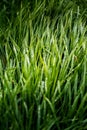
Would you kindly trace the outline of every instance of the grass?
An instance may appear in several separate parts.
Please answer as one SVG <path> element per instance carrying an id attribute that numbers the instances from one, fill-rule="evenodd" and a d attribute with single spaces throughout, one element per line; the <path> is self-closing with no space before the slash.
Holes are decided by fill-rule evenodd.
<path id="1" fill-rule="evenodd" d="M 0 129 L 7 130 L 32 130 L 57 130 L 86 130 L 87 128 L 87 83 L 86 85 L 87 79 L 87 36 L 86 15 L 80 12 L 84 9 L 78 6 L 71 1 L 67 5 L 67 1 L 59 1 L 55 3 L 55 0 L 51 0 L 51 2 L 49 5 L 49 1 L 37 2 L 33 1 L 27 4 L 27 0 L 20 4 L 20 8 L 17 8 L 17 11 L 13 11 L 12 9 L 6 15 L 6 12 L 9 6 L 5 5 L 2 10 L 0 16 L 2 19 L 0 31 Z M 12 4 L 11 2 L 12 8 L 16 4 L 14 0 Z M 7 20 L 7 22 L 3 21 L 4 16 Z M 61 9 L 64 8 L 64 10 Z"/>

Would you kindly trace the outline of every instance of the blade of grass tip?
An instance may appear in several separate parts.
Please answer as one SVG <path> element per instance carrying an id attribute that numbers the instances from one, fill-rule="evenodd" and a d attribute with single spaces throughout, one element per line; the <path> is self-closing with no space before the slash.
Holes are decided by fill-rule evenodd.
<path id="1" fill-rule="evenodd" d="M 60 88 L 61 90 L 60 85 L 60 83 L 58 79 L 57 85 L 54 92 L 53 91 L 52 102 L 55 103 L 59 97 L 58 94 L 60 94 L 60 90 L 61 92 Z"/>
<path id="2" fill-rule="evenodd" d="M 81 65 L 82 65 L 83 59 L 82 60 L 75 68 L 74 68 L 66 75 L 65 79 L 67 79 L 73 72 L 78 70 Z"/>
<path id="3" fill-rule="evenodd" d="M 64 62 L 63 64 L 62 62 L 61 70 L 60 71 L 59 78 L 60 80 L 64 79 L 67 72 L 67 70 L 69 66 L 70 60 L 71 60 L 70 56 L 68 57 L 67 58 Z"/>
<path id="4" fill-rule="evenodd" d="M 23 102 L 23 103 L 26 113 L 27 119 L 28 117 L 28 107 L 26 103 L 27 102 Z"/>
<path id="5" fill-rule="evenodd" d="M 79 114 L 82 115 L 83 111 L 83 110 L 85 106 L 84 105 L 86 101 L 87 103 L 87 93 L 86 93 L 81 102 L 81 104 L 80 104 L 76 114 L 76 116 L 79 116 Z"/>
<path id="6" fill-rule="evenodd" d="M 28 80 L 29 74 L 30 63 L 29 56 L 26 54 L 24 54 L 24 57 L 21 59 L 23 59 L 22 72 L 26 80 L 27 78 Z"/>
<path id="7" fill-rule="evenodd" d="M 71 58 L 73 55 L 77 47 L 76 45 L 75 47 L 72 51 L 69 56 L 68 55 L 66 59 L 65 57 L 66 61 L 65 59 L 63 63 L 62 62 L 62 67 L 61 68 L 59 77 L 61 78 L 65 76 L 63 75 L 65 75 L 67 70 L 69 66 L 70 61 L 71 63 Z M 67 51 L 65 53 L 67 56 Z M 72 73 L 70 72 L 67 74 Z M 71 70 L 70 68 L 69 72 L 70 70 Z"/>
<path id="8" fill-rule="evenodd" d="M 19 108 L 20 108 L 18 104 L 18 99 L 16 97 L 16 93 L 13 98 L 14 102 L 13 106 L 15 115 L 15 117 L 19 126 L 21 126 L 21 122 L 22 124 L 21 119 L 20 113 L 19 110 L 20 112 Z"/>
<path id="9" fill-rule="evenodd" d="M 53 114 L 55 121 L 55 123 L 58 129 L 60 130 L 59 124 L 57 123 L 58 119 L 57 120 L 56 114 L 54 108 L 54 106 L 47 97 L 44 96 L 45 99 L 49 105 Z"/>
<path id="10" fill-rule="evenodd" d="M 68 114 L 68 115 L 71 119 L 72 115 L 74 118 L 74 114 L 76 114 L 76 112 L 79 100 L 80 95 L 77 95 L 74 100 L 71 108 Z M 74 121 L 76 119 L 73 118 L 72 120 Z"/>
<path id="11" fill-rule="evenodd" d="M 10 35 L 10 39 L 15 47 L 16 47 L 17 50 L 20 51 L 20 48 L 12 37 Z"/>
<path id="12" fill-rule="evenodd" d="M 74 53 L 71 57 L 71 65 L 70 70 L 71 72 L 74 67 L 75 59 Z"/>
<path id="13" fill-rule="evenodd" d="M 54 119 L 49 119 L 49 121 L 46 126 L 43 130 L 51 130 L 53 128 L 51 127 L 56 127 L 55 124 L 56 123 Z M 56 129 L 61 130 L 59 128 Z"/>
<path id="14" fill-rule="evenodd" d="M 37 4 L 37 6 L 36 6 L 31 14 L 31 17 L 30 17 L 32 20 L 35 19 L 35 16 L 36 18 L 39 11 L 43 11 L 44 2 L 41 3 Z"/>
<path id="15" fill-rule="evenodd" d="M 68 109 L 72 108 L 71 107 L 71 86 L 70 79 L 67 79 L 67 81 L 63 89 L 63 93 L 66 95 L 64 97 L 65 103 L 68 99 L 68 103 L 67 106 L 68 104 Z"/>
<path id="16" fill-rule="evenodd" d="M 54 76 L 52 76 L 54 81 L 52 89 L 52 93 L 54 94 L 55 89 L 58 78 L 59 71 L 60 63 L 58 62 L 56 66 L 56 58 L 57 58 L 56 56 L 54 63 L 52 75 Z M 53 62 L 52 61 L 52 63 L 53 63 Z"/>
<path id="17" fill-rule="evenodd" d="M 47 73 L 48 72 L 48 68 L 46 64 L 41 55 L 40 53 L 40 60 L 43 65 L 44 72 Z"/>
<path id="18" fill-rule="evenodd" d="M 33 119 L 34 106 L 34 104 L 32 104 L 29 109 L 28 111 L 29 115 L 28 114 L 29 118 L 28 127 L 29 130 L 32 129 Z"/>

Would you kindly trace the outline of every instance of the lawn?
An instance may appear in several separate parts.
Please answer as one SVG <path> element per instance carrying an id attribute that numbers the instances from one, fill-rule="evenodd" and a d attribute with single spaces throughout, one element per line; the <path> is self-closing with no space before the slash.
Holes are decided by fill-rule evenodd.
<path id="1" fill-rule="evenodd" d="M 5 1 L 0 2 L 0 130 L 63 130 L 87 130 L 87 47 L 87 4 L 86 6 L 87 1 L 71 0 L 37 0 L 27 0 L 19 2 L 17 0 L 13 0 Z"/>

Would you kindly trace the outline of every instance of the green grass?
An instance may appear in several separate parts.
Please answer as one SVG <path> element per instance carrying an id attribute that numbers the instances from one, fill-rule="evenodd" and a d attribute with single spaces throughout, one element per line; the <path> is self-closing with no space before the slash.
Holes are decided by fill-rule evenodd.
<path id="1" fill-rule="evenodd" d="M 86 13 L 82 13 L 83 7 L 77 6 L 78 1 L 76 4 L 72 1 L 69 2 L 64 0 L 56 2 L 52 0 L 50 4 L 49 1 L 37 2 L 37 0 L 29 3 L 26 1 L 20 4 L 20 9 L 18 6 L 17 10 L 13 11 L 13 8 L 6 14 L 8 7 L 9 9 L 8 2 L 6 6 L 5 5 L 0 13 L 2 20 L 0 24 L 1 28 L 0 29 L 0 129 L 5 130 L 42 130 L 86 130 L 87 128 L 87 79 L 87 36 Z M 14 0 L 12 4 L 11 2 L 12 7 L 15 7 L 15 2 Z M 3 20 L 4 16 L 7 20 L 7 22 Z"/>

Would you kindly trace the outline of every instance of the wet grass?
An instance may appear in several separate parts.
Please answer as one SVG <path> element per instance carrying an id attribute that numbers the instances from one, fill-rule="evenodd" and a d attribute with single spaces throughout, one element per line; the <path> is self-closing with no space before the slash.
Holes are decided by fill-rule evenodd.
<path id="1" fill-rule="evenodd" d="M 37 130 L 73 130 L 86 130 L 87 128 L 87 83 L 86 85 L 87 79 L 87 28 L 85 19 L 80 11 L 79 6 L 74 6 L 72 1 L 67 4 L 63 0 L 58 3 L 53 2 L 56 0 L 51 0 L 51 3 L 44 0 L 44 2 L 38 2 L 31 4 L 33 9 L 31 9 L 30 3 L 26 5 L 26 2 L 22 4 L 17 12 L 15 12 L 15 17 L 10 18 L 6 16 L 8 21 L 5 27 L 4 21 L 0 29 L 0 129 L 7 130 L 32 130 L 30 129 Z M 3 17 L 6 12 L 1 14 L 1 18 L 3 14 Z M 61 9 L 65 6 L 64 10 Z M 52 15 L 52 11 L 54 12 Z"/>

